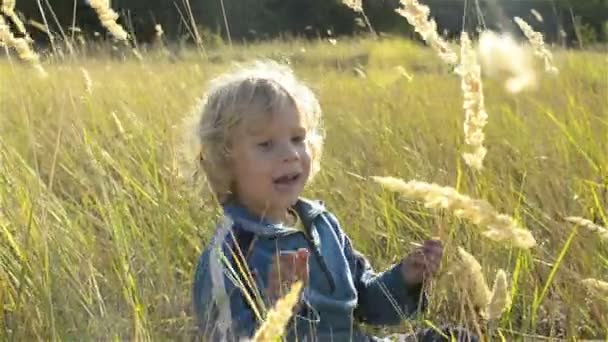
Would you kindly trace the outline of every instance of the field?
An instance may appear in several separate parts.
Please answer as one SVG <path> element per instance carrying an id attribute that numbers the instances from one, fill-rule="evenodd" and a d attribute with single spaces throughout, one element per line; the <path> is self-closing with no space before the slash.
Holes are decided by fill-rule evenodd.
<path id="1" fill-rule="evenodd" d="M 13 59 L 0 61 L 0 318 L 0 340 L 189 339 L 193 333 L 190 303 L 192 276 L 197 258 L 212 232 L 219 211 L 203 187 L 189 181 L 192 170 L 187 167 L 196 152 L 187 148 L 189 130 L 184 128 L 209 79 L 228 69 L 235 62 L 267 57 L 290 62 L 298 75 L 310 84 L 319 96 L 324 112 L 326 142 L 321 172 L 307 190 L 306 197 L 323 199 L 336 214 L 357 248 L 369 257 L 378 270 L 398 260 L 412 248 L 411 242 L 439 235 L 446 245 L 446 268 L 434 286 L 429 313 L 390 331 L 406 331 L 411 327 L 452 322 L 486 334 L 488 326 L 466 307 L 452 285 L 459 277 L 448 267 L 458 245 L 471 252 L 481 263 L 489 283 L 499 267 L 508 271 L 512 303 L 494 332 L 508 340 L 606 338 L 608 331 L 608 301 L 585 292 L 580 280 L 587 278 L 608 280 L 608 245 L 595 235 L 562 220 L 565 215 L 582 216 L 608 226 L 608 61 L 605 54 L 576 51 L 555 51 L 559 76 L 544 75 L 537 90 L 517 95 L 507 94 L 498 80 L 484 79 L 487 110 L 486 145 L 489 151 L 483 171 L 473 171 L 462 162 L 463 115 L 460 79 L 429 50 L 409 41 L 388 39 L 380 41 L 363 40 L 306 42 L 297 40 L 166 54 L 156 50 L 143 54 L 143 60 L 103 53 L 43 62 L 49 76 L 42 79 L 35 70 Z M 385 175 L 449 185 L 473 197 L 486 199 L 500 211 L 513 216 L 534 233 L 539 245 L 528 251 L 485 240 L 474 226 L 386 191 L 366 177 L 375 175 Z M 400 65 L 412 78 L 395 70 Z"/>

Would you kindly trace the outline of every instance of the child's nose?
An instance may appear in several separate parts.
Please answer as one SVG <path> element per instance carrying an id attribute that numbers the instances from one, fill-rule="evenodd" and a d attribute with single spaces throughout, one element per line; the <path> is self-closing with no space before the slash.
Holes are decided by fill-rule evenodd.
<path id="1" fill-rule="evenodd" d="M 294 161 L 299 159 L 299 154 L 296 148 L 290 144 L 287 144 L 282 150 L 282 159 L 285 163 L 286 162 Z"/>

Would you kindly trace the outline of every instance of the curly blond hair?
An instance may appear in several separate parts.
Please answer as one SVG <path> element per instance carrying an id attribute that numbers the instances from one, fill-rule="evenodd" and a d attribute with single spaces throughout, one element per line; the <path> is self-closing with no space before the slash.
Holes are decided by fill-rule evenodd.
<path id="1" fill-rule="evenodd" d="M 310 88 L 296 78 L 293 72 L 288 66 L 272 61 L 257 61 L 249 65 L 238 68 L 234 71 L 223 74 L 211 81 L 208 91 L 197 108 L 197 114 L 201 116 L 197 126 L 197 136 L 200 146 L 199 165 L 203 170 L 212 190 L 220 203 L 224 203 L 229 199 L 232 192 L 233 178 L 230 166 L 230 138 L 234 128 L 245 119 L 254 122 L 269 114 L 282 112 L 295 107 L 302 117 L 307 133 L 307 143 L 311 153 L 312 168 L 310 179 L 319 171 L 324 138 L 321 125 L 322 113 L 318 100 Z"/>

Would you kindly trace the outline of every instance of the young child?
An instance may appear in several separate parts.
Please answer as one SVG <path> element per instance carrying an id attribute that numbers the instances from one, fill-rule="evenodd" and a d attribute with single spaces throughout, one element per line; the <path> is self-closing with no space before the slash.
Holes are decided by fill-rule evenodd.
<path id="1" fill-rule="evenodd" d="M 213 191 L 223 208 L 225 220 L 200 258 L 194 281 L 193 298 L 196 315 L 204 340 L 235 340 L 251 338 L 264 318 L 264 313 L 298 280 L 303 282 L 305 287 L 285 335 L 287 340 L 310 341 L 379 341 L 383 339 L 364 335 L 356 326 L 360 322 L 377 325 L 394 325 L 426 306 L 422 280 L 437 273 L 443 253 L 441 242 L 434 240 L 427 241 L 397 264 L 382 273 L 375 273 L 366 258 L 357 251 L 334 215 L 320 202 L 300 198 L 302 191 L 319 170 L 323 141 L 320 106 L 312 91 L 296 79 L 289 68 L 273 62 L 257 62 L 251 66 L 224 75 L 214 80 L 202 104 L 198 134 L 201 146 L 200 162 Z M 439 333 L 429 330 L 398 338 L 404 341 L 448 341 Z M 453 334 L 462 340 L 473 339 L 463 331 L 446 329 L 443 333 Z"/>

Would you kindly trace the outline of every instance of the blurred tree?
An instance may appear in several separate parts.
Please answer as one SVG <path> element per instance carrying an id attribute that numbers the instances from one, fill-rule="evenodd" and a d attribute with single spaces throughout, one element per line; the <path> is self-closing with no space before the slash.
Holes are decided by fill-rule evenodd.
<path id="1" fill-rule="evenodd" d="M 111 6 L 121 14 L 120 22 L 130 31 L 134 31 L 140 40 L 149 40 L 154 36 L 154 24 L 160 24 L 169 39 L 195 39 L 195 26 L 208 32 L 215 32 L 225 38 L 230 34 L 231 38 L 237 41 L 283 36 L 301 36 L 312 37 L 347 34 L 362 31 L 360 16 L 342 4 L 340 0 L 113 0 Z M 431 12 L 441 31 L 453 36 L 458 34 L 463 27 L 471 33 L 479 27 L 517 32 L 511 21 L 513 16 L 519 16 L 530 22 L 536 29 L 545 33 L 548 40 L 558 40 L 560 30 L 564 30 L 572 40 L 576 37 L 575 23 L 579 24 L 588 35 L 604 41 L 608 40 L 604 29 L 608 22 L 608 0 L 467 0 L 419 0 L 431 7 Z M 60 25 L 65 31 L 72 23 L 87 32 L 103 31 L 95 14 L 89 7 L 86 0 L 17 0 L 17 9 L 25 19 L 42 23 L 46 21 L 54 34 L 58 35 Z M 411 34 L 412 30 L 404 19 L 397 15 L 393 10 L 399 6 L 399 0 L 363 0 L 363 6 L 373 26 L 377 31 L 400 34 Z M 541 22 L 535 21 L 530 12 L 531 8 L 537 10 L 545 19 Z M 37 31 L 34 25 L 29 25 L 36 38 L 45 38 L 45 34 Z M 463 14 L 467 15 L 463 26 Z"/>

